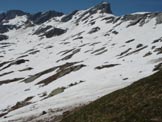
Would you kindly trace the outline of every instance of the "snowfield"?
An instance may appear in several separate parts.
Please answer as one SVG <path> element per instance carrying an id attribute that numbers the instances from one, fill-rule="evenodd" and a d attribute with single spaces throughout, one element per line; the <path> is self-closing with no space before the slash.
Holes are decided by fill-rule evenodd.
<path id="1" fill-rule="evenodd" d="M 124 19 L 125 16 L 120 17 L 107 13 L 100 13 L 100 10 L 93 14 L 86 13 L 90 9 L 79 11 L 68 21 L 63 23 L 61 20 L 65 15 L 58 17 L 54 17 L 47 21 L 41 24 L 32 26 L 28 26 L 26 22 L 28 20 L 26 15 L 24 16 L 17 16 L 3 25 L 16 25 L 20 27 L 16 29 L 12 29 L 5 33 L 9 38 L 5 40 L 0 41 L 0 98 L 0 115 L 5 115 L 0 117 L 0 122 L 8 122 L 12 120 L 14 122 L 32 121 L 60 115 L 66 111 L 82 105 L 86 104 L 114 91 L 127 86 L 140 79 L 152 74 L 157 71 L 153 68 L 162 62 L 162 23 L 157 23 L 157 19 L 158 15 L 153 17 L 148 13 L 139 13 L 140 19 L 138 17 L 133 20 L 129 19 Z M 44 34 L 54 28 L 58 28 L 67 31 L 62 34 L 53 36 L 49 38 Z M 39 34 L 35 34 L 36 30 L 50 26 L 52 27 L 44 31 Z M 43 111 L 47 112 L 46 115 L 42 114 Z M 139 15 L 136 13 L 131 15 L 134 16 Z M 83 17 L 79 19 L 82 15 Z"/>

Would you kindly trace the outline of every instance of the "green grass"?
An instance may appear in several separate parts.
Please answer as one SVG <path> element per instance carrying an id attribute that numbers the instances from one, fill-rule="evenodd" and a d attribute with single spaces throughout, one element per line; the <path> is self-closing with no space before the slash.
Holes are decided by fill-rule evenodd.
<path id="1" fill-rule="evenodd" d="M 158 71 L 157 73 L 146 78 L 142 79 L 123 89 L 114 92 L 101 98 L 98 100 L 86 106 L 82 107 L 67 114 L 65 114 L 61 122 L 162 122 L 162 71 Z"/>

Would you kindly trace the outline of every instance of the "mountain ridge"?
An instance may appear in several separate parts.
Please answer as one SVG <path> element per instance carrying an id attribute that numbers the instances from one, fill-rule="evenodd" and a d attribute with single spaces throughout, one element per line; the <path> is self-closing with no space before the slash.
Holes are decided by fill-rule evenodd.
<path id="1" fill-rule="evenodd" d="M 138 80 L 153 74 L 161 68 L 162 50 L 161 44 L 162 42 L 161 30 L 162 26 L 162 13 L 144 13 L 119 16 L 113 15 L 111 11 L 107 12 L 101 12 L 102 7 L 96 7 L 98 8 L 92 7 L 85 10 L 75 11 L 68 15 L 64 15 L 56 13 L 46 12 L 36 14 L 34 18 L 35 22 L 30 20 L 27 16 L 16 16 L 13 18 L 6 21 L 3 20 L 0 25 L 0 92 L 1 99 L 0 100 L 0 113 L 0 121 L 5 122 L 12 121 L 18 122 L 52 120 L 56 117 L 60 117 L 63 113 L 72 109 L 89 103 L 105 95 L 129 85 Z M 98 4 L 102 6 L 104 4 Z"/>

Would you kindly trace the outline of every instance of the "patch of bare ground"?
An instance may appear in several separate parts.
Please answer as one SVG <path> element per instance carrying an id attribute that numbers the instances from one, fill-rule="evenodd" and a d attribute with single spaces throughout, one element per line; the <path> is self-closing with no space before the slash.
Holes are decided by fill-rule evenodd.
<path id="1" fill-rule="evenodd" d="M 70 59 L 71 58 L 76 54 L 81 51 L 79 50 L 81 49 L 75 49 L 77 50 L 72 50 L 68 51 L 63 54 L 64 55 L 70 52 L 72 53 L 68 55 L 57 61 L 57 62 Z"/>
<path id="2" fill-rule="evenodd" d="M 0 74 L 0 77 L 13 73 L 15 71 L 9 71 L 11 72 L 7 72 Z"/>
<path id="3" fill-rule="evenodd" d="M 124 43 L 129 43 L 135 41 L 135 39 L 132 39 L 127 41 Z"/>
<path id="4" fill-rule="evenodd" d="M 99 55 L 104 53 L 108 51 L 106 48 L 107 47 L 103 47 L 101 48 L 96 50 L 91 53 L 92 54 Z"/>
<path id="5" fill-rule="evenodd" d="M 99 99 L 87 105 L 80 108 L 81 109 L 71 111 L 67 113 L 64 113 L 63 120 L 62 118 L 61 122 L 130 122 L 131 119 L 131 122 L 162 122 L 162 97 L 161 99 L 162 93 L 162 72 L 160 69 L 159 71 L 152 75 L 135 82 L 131 85 L 122 89 L 118 90 Z"/>
<path id="6" fill-rule="evenodd" d="M 9 68 L 10 67 L 14 65 L 19 65 L 28 62 L 29 60 L 26 60 L 26 59 L 20 59 L 15 61 L 4 62 L 0 64 L 0 67 L 4 66 L 3 68 L 0 69 L 0 71 L 4 70 L 5 69 Z M 4 65 L 6 65 L 5 67 Z M 7 65 L 6 64 L 7 64 Z"/>
<path id="7" fill-rule="evenodd" d="M 0 81 L 0 85 L 7 84 L 14 82 L 15 82 L 25 79 L 23 78 L 13 78 L 15 79 L 11 79 Z"/>
<path id="8" fill-rule="evenodd" d="M 0 117 L 4 117 L 5 116 L 6 119 L 7 117 L 5 115 L 6 115 L 11 112 L 23 107 L 27 106 L 28 105 L 32 103 L 30 102 L 33 97 L 32 95 L 31 97 L 27 97 L 25 100 L 18 102 L 13 106 L 11 107 L 3 113 L 0 114 Z"/>
<path id="9" fill-rule="evenodd" d="M 128 50 L 120 54 L 120 55 L 117 55 L 122 57 L 119 57 L 119 59 L 134 54 L 141 51 L 142 50 L 148 47 L 148 46 L 145 46 L 128 53 L 127 52 L 130 51 Z M 125 53 L 126 53 L 126 54 Z M 125 55 L 124 55 L 125 54 Z"/>
<path id="10" fill-rule="evenodd" d="M 32 70 L 34 68 L 29 67 L 19 70 L 19 72 L 28 71 Z"/>
<path id="11" fill-rule="evenodd" d="M 58 69 L 55 74 L 43 80 L 36 84 L 37 85 L 41 84 L 46 85 L 47 85 L 52 82 L 66 75 L 72 73 L 70 72 L 74 72 L 77 71 L 86 66 L 86 65 L 81 64 L 77 65 L 73 65 L 77 63 L 76 62 L 72 63 L 67 63 L 60 66 L 58 66 Z"/>
<path id="12" fill-rule="evenodd" d="M 97 66 L 95 69 L 101 70 L 102 69 L 115 67 L 116 66 L 121 64 L 111 64 L 107 65 Z"/>
<path id="13" fill-rule="evenodd" d="M 157 54 L 162 54 L 162 47 L 158 47 L 160 48 L 157 48 L 153 51 L 158 53 L 156 54 L 159 55 Z"/>

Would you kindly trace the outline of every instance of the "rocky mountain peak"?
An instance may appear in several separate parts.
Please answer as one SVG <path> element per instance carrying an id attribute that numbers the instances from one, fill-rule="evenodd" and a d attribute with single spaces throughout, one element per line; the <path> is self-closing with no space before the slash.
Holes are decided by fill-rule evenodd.
<path id="1" fill-rule="evenodd" d="M 39 12 L 35 14 L 31 15 L 30 15 L 29 19 L 31 20 L 36 24 L 41 24 L 46 21 L 54 17 L 58 17 L 64 15 L 62 12 L 50 11 L 49 11 L 42 13 L 43 12 Z"/>
<path id="2" fill-rule="evenodd" d="M 17 16 L 29 15 L 30 14 L 23 11 L 19 10 L 10 10 L 6 12 L 5 15 L 5 19 L 7 20 L 15 18 Z"/>
<path id="3" fill-rule="evenodd" d="M 99 10 L 104 13 L 107 13 L 112 14 L 111 6 L 109 2 L 102 2 L 98 4 L 91 9 L 91 11 L 95 13 Z"/>
<path id="4" fill-rule="evenodd" d="M 15 18 L 17 16 L 29 15 L 30 14 L 20 10 L 9 10 L 9 11 L 1 13 L 0 14 L 0 22 L 3 20 L 9 20 Z"/>

